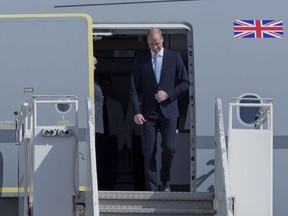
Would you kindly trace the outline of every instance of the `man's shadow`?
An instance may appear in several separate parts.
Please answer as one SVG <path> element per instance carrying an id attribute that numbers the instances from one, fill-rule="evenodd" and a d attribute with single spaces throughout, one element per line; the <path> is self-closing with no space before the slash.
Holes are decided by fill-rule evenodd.
<path id="1" fill-rule="evenodd" d="M 215 166 L 215 160 L 213 159 L 211 160 L 209 160 L 206 164 L 207 166 L 212 165 L 213 165 L 213 169 L 207 173 L 203 175 L 198 178 L 197 178 L 196 182 L 196 186 L 197 188 L 203 184 L 215 171 L 214 164 Z M 214 185 L 210 185 L 207 190 L 209 192 L 214 192 Z"/>

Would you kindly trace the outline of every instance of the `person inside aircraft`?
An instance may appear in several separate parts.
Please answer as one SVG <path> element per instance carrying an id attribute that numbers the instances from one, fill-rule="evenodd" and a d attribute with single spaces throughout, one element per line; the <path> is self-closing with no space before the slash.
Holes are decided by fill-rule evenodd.
<path id="1" fill-rule="evenodd" d="M 104 176 L 104 171 L 103 167 L 101 163 L 102 159 L 101 161 L 102 144 L 101 142 L 104 131 L 103 112 L 103 94 L 101 88 L 99 84 L 96 80 L 95 78 L 96 72 L 96 68 L 97 60 L 94 56 L 93 58 L 94 68 L 94 95 L 95 115 L 95 128 L 96 138 L 95 142 L 96 148 L 96 156 L 98 184 L 98 188 L 101 189 L 106 188 L 102 185 L 106 184 L 102 181 L 106 180 L 102 177 Z"/>
<path id="2" fill-rule="evenodd" d="M 136 56 L 131 71 L 131 79 L 130 96 L 132 101 L 134 120 L 136 124 L 141 125 L 142 129 L 141 134 L 146 178 L 147 190 L 158 191 L 158 183 L 156 157 L 157 149 L 157 134 L 159 129 L 162 139 L 161 146 L 162 148 L 160 178 L 160 190 L 167 192 L 171 190 L 169 185 L 171 168 L 176 149 L 176 145 L 175 141 L 176 137 L 177 120 L 179 113 L 177 100 L 179 96 L 188 90 L 190 84 L 188 74 L 182 59 L 179 53 L 163 48 L 164 40 L 160 28 L 151 28 L 148 33 L 147 39 L 150 50 Z M 138 96 L 142 95 L 141 100 Z"/>
<path id="3" fill-rule="evenodd" d="M 104 130 L 102 135 L 97 137 L 97 168 L 99 171 L 99 179 L 98 184 L 99 186 L 99 190 L 114 190 L 116 182 L 117 172 L 117 166 L 118 150 L 122 150 L 124 145 L 124 114 L 121 102 L 112 97 L 111 96 L 112 84 L 112 80 L 110 76 L 100 76 L 99 83 L 104 97 L 103 108 L 103 116 Z"/>
<path id="4" fill-rule="evenodd" d="M 103 111 L 102 107 L 103 105 L 103 96 L 100 85 L 94 80 L 94 96 L 95 114 L 95 128 L 96 136 L 100 134 L 103 134 L 104 130 L 103 123 Z M 97 60 L 94 56 L 93 58 L 94 74 L 95 75 Z"/>

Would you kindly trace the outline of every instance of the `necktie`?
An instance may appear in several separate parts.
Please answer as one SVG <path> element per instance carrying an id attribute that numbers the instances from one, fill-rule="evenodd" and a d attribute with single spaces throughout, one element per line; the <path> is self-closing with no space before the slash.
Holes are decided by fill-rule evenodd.
<path id="1" fill-rule="evenodd" d="M 104 129 L 104 133 L 105 135 L 109 135 L 109 121 L 107 108 L 106 103 L 106 98 L 104 98 L 103 109 L 103 117 Z"/>
<path id="2" fill-rule="evenodd" d="M 159 83 L 161 72 L 161 56 L 159 54 L 155 54 L 154 57 L 154 71 L 157 83 Z"/>

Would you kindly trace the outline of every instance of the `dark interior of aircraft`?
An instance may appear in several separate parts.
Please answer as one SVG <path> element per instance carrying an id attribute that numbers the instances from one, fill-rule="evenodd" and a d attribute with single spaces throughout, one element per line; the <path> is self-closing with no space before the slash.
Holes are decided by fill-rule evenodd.
<path id="1" fill-rule="evenodd" d="M 133 63 L 135 55 L 136 55 L 149 49 L 147 42 L 146 35 L 142 32 L 138 35 L 134 31 L 134 34 L 121 34 L 115 31 L 112 36 L 106 36 L 94 37 L 94 54 L 98 61 L 95 79 L 97 79 L 104 74 L 108 75 L 112 78 L 113 84 L 112 95 L 122 103 L 124 111 L 126 110 L 129 98 L 129 83 L 131 67 Z M 188 62 L 187 55 L 187 42 L 185 34 L 164 34 L 164 47 L 173 50 L 180 52 L 187 69 Z M 180 115 L 186 115 L 188 100 L 188 92 L 179 98 L 179 103 Z M 179 130 L 184 129 L 184 126 L 180 122 L 178 126 Z"/>
<path id="2" fill-rule="evenodd" d="M 109 75 L 113 81 L 112 96 L 114 98 L 121 102 L 125 115 L 129 101 L 130 70 L 134 60 L 134 58 L 137 54 L 149 49 L 146 37 L 147 30 L 117 30 L 113 29 L 110 36 L 104 35 L 94 35 L 94 55 L 97 59 L 97 69 L 95 75 L 95 80 L 99 80 L 100 77 L 104 75 Z M 133 171 L 129 154 L 124 152 L 120 157 L 118 155 L 118 170 L 115 190 L 133 190 Z M 188 65 L 187 36 L 185 31 L 179 33 L 174 30 L 163 30 L 164 43 L 164 47 L 173 50 L 180 52 L 180 53 L 188 71 Z M 178 132 L 184 131 L 188 104 L 189 104 L 189 92 L 187 92 L 179 98 L 179 105 L 180 117 L 178 121 Z M 179 189 L 182 190 L 189 190 L 189 186 L 186 185 L 185 189 Z M 101 30 L 105 33 L 108 30 Z"/>

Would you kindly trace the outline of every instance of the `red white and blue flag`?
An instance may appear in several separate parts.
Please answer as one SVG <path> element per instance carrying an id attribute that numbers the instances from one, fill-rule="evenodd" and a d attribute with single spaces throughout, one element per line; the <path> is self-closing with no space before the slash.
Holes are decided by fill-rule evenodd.
<path id="1" fill-rule="evenodd" d="M 234 38 L 283 38 L 284 33 L 283 32 L 283 21 L 281 20 L 234 20 Z"/>

